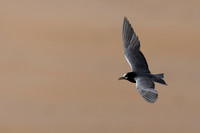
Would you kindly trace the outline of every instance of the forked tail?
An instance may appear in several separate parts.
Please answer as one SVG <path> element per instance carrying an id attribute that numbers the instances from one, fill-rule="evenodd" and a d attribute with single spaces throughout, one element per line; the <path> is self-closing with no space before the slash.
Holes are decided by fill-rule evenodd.
<path id="1" fill-rule="evenodd" d="M 153 75 L 152 80 L 155 82 L 165 85 L 167 85 L 165 81 L 164 80 L 164 73 L 160 73 L 162 74 L 151 74 Z"/>

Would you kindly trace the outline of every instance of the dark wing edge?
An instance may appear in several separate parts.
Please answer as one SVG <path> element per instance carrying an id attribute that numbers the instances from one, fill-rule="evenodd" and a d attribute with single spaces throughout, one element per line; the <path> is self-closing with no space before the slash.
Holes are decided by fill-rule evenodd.
<path id="1" fill-rule="evenodd" d="M 123 42 L 123 47 L 126 48 L 131 47 L 132 50 L 139 50 L 140 46 L 140 44 L 139 40 L 134 31 L 131 25 L 126 17 L 124 17 L 123 28 L 122 34 Z"/>

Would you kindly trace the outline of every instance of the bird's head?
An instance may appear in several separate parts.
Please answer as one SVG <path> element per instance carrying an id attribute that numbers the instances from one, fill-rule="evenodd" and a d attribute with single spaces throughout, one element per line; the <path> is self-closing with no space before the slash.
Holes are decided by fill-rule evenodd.
<path id="1" fill-rule="evenodd" d="M 133 72 L 129 72 L 123 75 L 123 77 L 120 77 L 119 80 L 127 80 L 131 82 L 135 83 L 134 77 L 137 75 Z"/>

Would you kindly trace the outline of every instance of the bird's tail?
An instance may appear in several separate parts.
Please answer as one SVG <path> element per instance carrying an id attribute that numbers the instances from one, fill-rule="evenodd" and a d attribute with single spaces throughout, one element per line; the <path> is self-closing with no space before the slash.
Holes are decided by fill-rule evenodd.
<path id="1" fill-rule="evenodd" d="M 164 80 L 164 73 L 160 73 L 162 74 L 151 74 L 153 75 L 152 78 L 153 81 L 164 85 L 167 85 L 165 81 Z"/>

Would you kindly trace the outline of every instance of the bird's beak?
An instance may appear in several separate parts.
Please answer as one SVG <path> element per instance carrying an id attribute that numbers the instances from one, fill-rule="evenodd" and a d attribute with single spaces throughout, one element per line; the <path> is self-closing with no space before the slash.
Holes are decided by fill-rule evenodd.
<path id="1" fill-rule="evenodd" d="M 119 77 L 121 78 L 118 78 L 118 80 L 125 80 L 127 78 L 123 77 Z"/>

